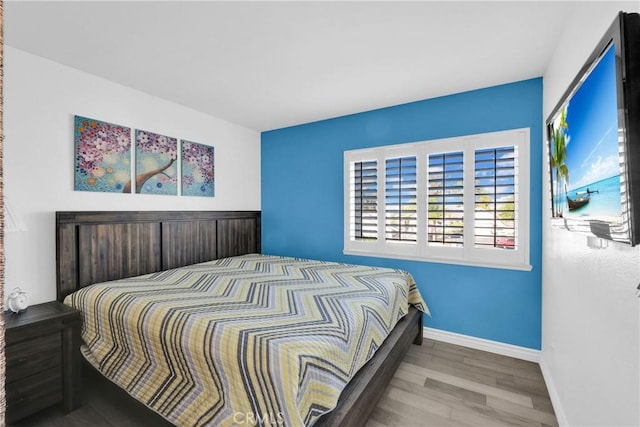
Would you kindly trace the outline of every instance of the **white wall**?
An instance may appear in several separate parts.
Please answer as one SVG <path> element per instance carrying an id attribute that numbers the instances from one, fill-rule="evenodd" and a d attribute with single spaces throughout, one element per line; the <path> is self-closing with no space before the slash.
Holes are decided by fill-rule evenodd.
<path id="1" fill-rule="evenodd" d="M 108 81 L 7 46 L 4 53 L 4 178 L 5 194 L 12 209 L 23 219 L 28 231 L 6 233 L 5 243 L 6 259 L 6 294 L 17 285 L 29 292 L 32 304 L 53 300 L 56 296 L 55 271 L 55 211 L 68 210 L 260 210 L 260 136 L 257 132 Z M 215 146 L 215 198 L 80 192 L 73 192 L 74 151 L 73 118 L 75 114 Z"/>
<path id="2" fill-rule="evenodd" d="M 623 426 L 640 425 L 640 304 L 634 293 L 640 278 L 640 249 L 610 243 L 606 249 L 588 249 L 585 236 L 550 227 L 550 202 L 548 197 L 544 199 L 543 256 L 543 345 L 541 365 L 560 423 L 573 426 Z M 569 22 L 543 77 L 544 118 L 548 116 L 563 93 L 613 20 L 619 10 L 630 12 L 639 11 L 639 2 L 580 2 L 575 5 L 575 13 Z M 544 183 L 546 190 L 543 194 L 549 194 L 548 168 L 545 164 Z"/>

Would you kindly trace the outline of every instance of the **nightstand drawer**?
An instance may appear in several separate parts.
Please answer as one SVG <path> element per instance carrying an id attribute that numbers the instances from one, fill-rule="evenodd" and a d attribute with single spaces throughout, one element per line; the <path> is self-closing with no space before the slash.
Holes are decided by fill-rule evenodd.
<path id="1" fill-rule="evenodd" d="M 61 332 L 55 333 L 20 342 L 6 348 L 6 382 L 9 383 L 35 374 L 41 371 L 57 367 L 59 372 L 62 364 L 62 339 Z"/>
<path id="2" fill-rule="evenodd" d="M 42 371 L 37 374 L 15 381 L 6 390 L 7 412 L 7 421 L 10 422 L 17 420 L 36 411 L 50 406 L 63 400 L 62 375 L 60 367 L 56 367 Z"/>

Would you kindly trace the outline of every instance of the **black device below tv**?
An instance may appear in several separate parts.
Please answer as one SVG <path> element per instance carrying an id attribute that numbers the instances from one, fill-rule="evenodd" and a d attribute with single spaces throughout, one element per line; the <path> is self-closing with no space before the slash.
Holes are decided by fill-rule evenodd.
<path id="1" fill-rule="evenodd" d="M 547 129 L 551 187 L 552 225 L 632 245 L 640 243 L 640 14 L 620 12 L 546 121 Z"/>

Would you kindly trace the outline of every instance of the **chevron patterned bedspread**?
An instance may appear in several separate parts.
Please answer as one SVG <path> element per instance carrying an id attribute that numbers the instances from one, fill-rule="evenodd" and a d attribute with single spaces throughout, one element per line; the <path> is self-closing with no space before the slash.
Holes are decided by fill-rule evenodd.
<path id="1" fill-rule="evenodd" d="M 311 425 L 323 414 L 334 408 L 344 386 L 370 358 L 411 304 L 427 313 L 427 308 L 409 273 L 398 270 L 261 255 L 244 255 L 86 287 L 68 296 L 64 303 L 83 311 L 82 352 L 92 365 L 135 398 L 178 426 L 212 426 L 265 424 L 290 426 Z"/>

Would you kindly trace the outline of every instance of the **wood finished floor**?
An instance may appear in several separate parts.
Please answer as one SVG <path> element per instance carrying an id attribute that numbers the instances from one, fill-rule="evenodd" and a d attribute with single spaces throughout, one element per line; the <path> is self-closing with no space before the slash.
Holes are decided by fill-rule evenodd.
<path id="1" fill-rule="evenodd" d="M 432 340 L 426 340 L 421 347 L 412 346 L 366 425 L 368 427 L 397 426 L 558 426 L 557 420 L 538 364 L 469 348 Z"/>
<path id="2" fill-rule="evenodd" d="M 533 363 L 437 341 L 426 340 L 421 347 L 412 345 L 409 351 L 367 423 L 366 427 L 395 426 L 558 426 L 539 366 Z M 112 427 L 161 427 L 170 425 L 128 399 L 124 399 L 121 393 L 104 381 L 97 381 L 94 374 L 89 372 L 83 376 L 83 406 L 65 416 L 59 407 L 53 407 L 13 425 L 24 427 L 82 427 L 89 426 Z"/>

